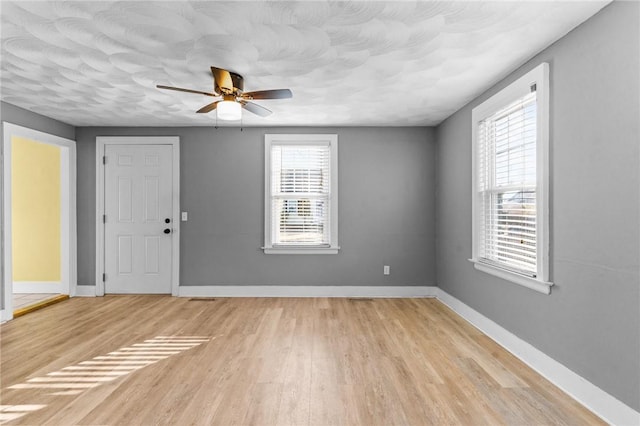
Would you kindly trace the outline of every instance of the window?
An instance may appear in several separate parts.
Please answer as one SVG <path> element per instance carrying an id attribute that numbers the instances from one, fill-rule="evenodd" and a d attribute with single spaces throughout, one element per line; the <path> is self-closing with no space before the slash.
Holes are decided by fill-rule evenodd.
<path id="1" fill-rule="evenodd" d="M 548 72 L 548 64 L 544 63 L 522 77 L 480 105 L 473 110 L 473 251 L 472 260 L 478 269 L 544 293 L 549 294 L 552 283 L 548 282 Z"/>
<path id="2" fill-rule="evenodd" d="M 305 254 L 334 254 L 338 252 L 337 229 L 337 135 L 288 135 L 266 134 L 265 142 L 265 253 Z"/>

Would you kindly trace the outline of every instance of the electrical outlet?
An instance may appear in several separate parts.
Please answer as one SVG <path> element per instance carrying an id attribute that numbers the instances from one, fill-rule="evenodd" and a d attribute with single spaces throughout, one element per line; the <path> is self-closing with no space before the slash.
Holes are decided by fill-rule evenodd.
<path id="1" fill-rule="evenodd" d="M 183 221 L 187 221 L 188 219 L 188 212 L 181 212 L 181 220 Z"/>
<path id="2" fill-rule="evenodd" d="M 384 275 L 389 275 L 390 273 L 390 266 L 388 265 L 384 265 L 383 270 Z"/>

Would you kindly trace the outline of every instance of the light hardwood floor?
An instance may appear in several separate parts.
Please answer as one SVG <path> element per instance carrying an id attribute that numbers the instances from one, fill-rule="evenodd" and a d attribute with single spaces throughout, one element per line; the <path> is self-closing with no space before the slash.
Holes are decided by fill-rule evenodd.
<path id="1" fill-rule="evenodd" d="M 375 299 L 371 300 L 262 298 L 198 300 L 160 296 L 109 296 L 102 298 L 74 298 L 14 320 L 1 326 L 1 418 L 8 424 L 191 425 L 396 425 L 460 424 L 464 425 L 603 424 L 598 418 L 434 299 Z"/>

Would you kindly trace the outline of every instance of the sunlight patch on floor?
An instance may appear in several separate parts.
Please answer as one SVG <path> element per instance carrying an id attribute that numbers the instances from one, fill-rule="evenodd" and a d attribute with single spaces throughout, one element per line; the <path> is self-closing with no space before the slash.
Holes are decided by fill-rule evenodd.
<path id="1" fill-rule="evenodd" d="M 30 404 L 25 404 L 21 405 L 0 405 L 0 423 L 4 423 L 21 417 L 31 412 L 39 410 L 47 406 L 46 405 Z"/>
<path id="2" fill-rule="evenodd" d="M 30 378 L 26 382 L 10 386 L 9 389 L 31 389 L 35 388 L 57 390 L 51 395 L 76 395 L 86 390 L 117 379 L 137 370 L 198 346 L 211 340 L 211 338 L 204 336 L 158 336 L 138 343 L 118 349 L 105 355 L 96 356 L 90 360 L 80 362 L 73 366 L 69 366 L 41 377 Z M 15 418 L 15 412 L 8 412 L 0 411 L 0 421 L 5 418 L 9 420 L 25 415 L 28 411 L 26 411 Z M 19 407 L 17 406 L 2 406 L 6 407 Z"/>

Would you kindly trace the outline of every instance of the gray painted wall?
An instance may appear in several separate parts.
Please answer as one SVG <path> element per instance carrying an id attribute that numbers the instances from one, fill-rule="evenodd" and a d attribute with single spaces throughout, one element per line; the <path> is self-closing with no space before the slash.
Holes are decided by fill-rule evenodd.
<path id="1" fill-rule="evenodd" d="M 437 129 L 438 150 L 437 227 L 437 283 L 443 289 L 635 409 L 640 409 L 640 285 L 639 158 L 640 136 L 639 77 L 640 4 L 634 2 L 614 2 L 441 124 Z M 471 109 L 540 63 L 550 63 L 551 103 L 550 142 L 551 168 L 551 276 L 555 284 L 551 295 L 546 296 L 475 270 L 467 259 L 471 257 Z"/>
<path id="2" fill-rule="evenodd" d="M 433 128 L 248 128 L 241 132 L 238 128 L 77 128 L 78 176 L 78 283 L 88 285 L 95 285 L 95 136 L 134 135 L 178 135 L 181 142 L 181 210 L 189 212 L 189 221 L 181 224 L 181 263 L 180 284 L 184 286 L 225 285 L 349 285 L 391 286 L 435 285 L 435 162 L 436 150 Z M 262 250 L 264 227 L 263 211 L 264 189 L 264 137 L 265 133 L 337 133 L 339 140 L 339 231 L 340 253 L 336 255 L 265 255 Z M 384 264 L 391 266 L 391 275 L 383 276 Z"/>
<path id="3" fill-rule="evenodd" d="M 72 126 L 18 107 L 4 102 L 0 102 L 0 118 L 2 122 L 6 122 L 26 127 L 69 139 L 75 140 L 75 128 Z M 4 307 L 4 254 L 4 248 L 1 247 L 0 254 L 0 306 Z M 2 191 L 3 191 L 2 177 L 0 173 L 0 207 L 0 211 L 4 212 Z M 3 150 L 4 144 L 4 132 L 0 129 L 0 150 Z M 3 229 L 0 233 L 0 246 L 4 245 Z"/>

